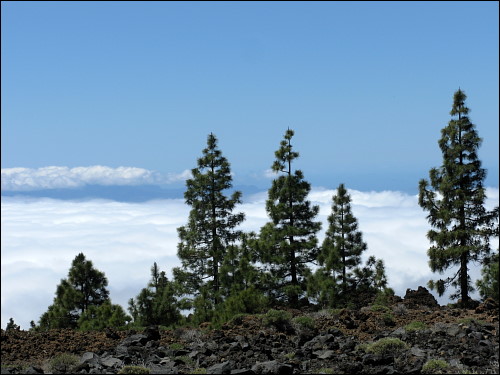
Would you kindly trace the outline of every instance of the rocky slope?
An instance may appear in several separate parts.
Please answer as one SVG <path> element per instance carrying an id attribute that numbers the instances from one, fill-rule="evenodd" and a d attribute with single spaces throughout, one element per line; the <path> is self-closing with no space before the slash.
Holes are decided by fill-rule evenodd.
<path id="1" fill-rule="evenodd" d="M 306 373 L 363 373 L 376 374 L 437 372 L 425 364 L 430 360 L 444 360 L 446 367 L 439 370 L 443 373 L 498 373 L 499 330 L 498 305 L 489 300 L 474 309 L 455 309 L 438 305 L 424 287 L 416 291 L 409 291 L 403 300 L 396 298 L 391 306 L 384 308 L 369 306 L 358 310 L 288 311 L 295 317 L 307 317 L 311 319 L 294 319 L 278 324 L 266 324 L 263 316 L 246 316 L 237 318 L 217 330 L 180 328 L 172 330 L 159 330 L 152 326 L 142 332 L 125 332 L 113 331 L 84 333 L 68 330 L 55 330 L 47 332 L 1 331 L 2 373 L 116 373 L 126 365 L 138 365 L 149 368 L 151 373 L 207 373 L 252 374 L 268 373 L 281 374 Z M 49 368 L 47 360 L 61 353 L 72 353 L 78 355 L 78 366 L 70 369 L 63 366 Z"/>

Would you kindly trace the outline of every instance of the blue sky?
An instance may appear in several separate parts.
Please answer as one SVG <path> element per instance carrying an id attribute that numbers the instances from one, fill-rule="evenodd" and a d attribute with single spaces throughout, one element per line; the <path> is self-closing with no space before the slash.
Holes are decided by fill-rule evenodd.
<path id="1" fill-rule="evenodd" d="M 99 165 L 110 167 L 136 167 L 163 173 L 178 173 L 194 167 L 210 131 L 218 136 L 221 149 L 231 163 L 236 183 L 267 187 L 269 182 L 260 178 L 272 163 L 275 152 L 287 126 L 297 131 L 294 143 L 301 156 L 296 164 L 314 186 L 336 187 L 341 182 L 356 189 L 417 191 L 418 180 L 428 176 L 429 168 L 440 165 L 441 154 L 437 144 L 441 129 L 447 124 L 454 91 L 460 87 L 467 93 L 471 118 L 484 140 L 479 155 L 489 173 L 487 185 L 498 186 L 499 23 L 497 2 L 237 2 L 6 2 L 2 2 L 2 168 L 62 166 L 72 168 Z"/>
<path id="2" fill-rule="evenodd" d="M 268 173 L 286 128 L 295 129 L 293 143 L 300 156 L 296 163 L 312 186 L 310 200 L 321 207 L 318 219 L 324 224 L 318 240 L 323 241 L 333 193 L 344 182 L 353 198 L 353 210 L 368 246 L 364 259 L 371 255 L 384 260 L 390 285 L 399 296 L 438 277 L 429 271 L 427 254 L 429 224 L 417 201 L 418 181 L 443 160 L 437 143 L 442 129 L 449 121 L 453 94 L 459 87 L 467 93 L 471 119 L 484 141 L 478 154 L 488 172 L 486 209 L 498 206 L 499 130 L 499 2 L 19 2 L 1 1 L 1 188 L 2 192 L 1 279 L 1 327 L 5 327 L 10 316 L 25 329 L 51 305 L 57 284 L 65 277 L 74 257 L 81 251 L 108 277 L 111 299 L 126 308 L 128 299 L 137 295 L 147 283 L 153 261 L 170 275 L 172 267 L 181 265 L 176 255 L 177 228 L 186 223 L 189 211 L 182 198 L 184 183 L 212 132 L 218 137 L 220 148 L 231 164 L 235 185 L 244 186 L 244 203 L 237 208 L 247 214 L 241 230 L 256 231 L 269 220 L 265 210 L 266 191 L 274 177 Z M 474 281 L 480 274 L 480 265 L 470 264 Z M 438 302 L 448 303 L 446 294 Z"/>

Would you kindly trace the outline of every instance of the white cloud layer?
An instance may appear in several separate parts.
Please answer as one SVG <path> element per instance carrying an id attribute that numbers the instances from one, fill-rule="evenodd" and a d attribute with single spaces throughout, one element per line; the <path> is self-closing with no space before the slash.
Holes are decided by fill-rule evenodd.
<path id="1" fill-rule="evenodd" d="M 56 288 L 62 278 L 66 278 L 71 262 L 78 253 L 82 252 L 107 276 L 112 302 L 121 304 L 126 310 L 128 299 L 137 295 L 141 288 L 145 287 L 150 277 L 150 268 L 154 261 L 169 275 L 172 268 L 180 265 L 176 252 L 178 239 L 176 229 L 186 223 L 190 208 L 180 199 L 160 200 L 141 203 L 128 203 L 100 200 L 78 202 L 49 199 L 36 199 L 1 197 L 1 324 L 4 329 L 10 316 L 24 329 L 28 329 L 30 320 L 37 322 L 40 316 L 52 302 Z M 425 214 L 417 204 L 417 197 L 394 191 L 366 192 L 350 190 L 353 213 L 358 219 L 360 229 L 368 246 L 363 258 L 373 255 L 384 260 L 390 286 L 395 289 L 396 294 L 403 296 L 407 288 L 415 289 L 420 285 L 424 286 L 429 279 L 439 277 L 430 273 L 426 251 L 429 245 L 426 236 L 429 227 Z M 266 191 L 247 197 L 239 209 L 247 214 L 242 228 L 247 231 L 258 231 L 268 220 L 265 210 Z M 322 241 L 331 209 L 331 198 L 336 191 L 316 188 L 309 194 L 312 202 L 320 206 L 319 220 L 323 221 L 323 228 L 318 238 Z M 488 198 L 487 207 L 491 209 L 499 200 L 498 188 L 487 190 Z M 479 277 L 479 266 L 470 264 L 474 277 Z M 438 300 L 442 303 L 448 302 L 444 297 Z"/>
<path id="2" fill-rule="evenodd" d="M 172 173 L 164 175 L 158 172 L 136 167 L 122 167 L 114 168 L 103 166 L 78 167 L 72 168 L 57 166 L 50 166 L 36 169 L 24 168 L 7 168 L 1 169 L 1 189 L 5 191 L 24 191 L 45 189 L 66 188 L 72 188 L 81 187 L 87 185 L 143 185 L 147 184 L 160 185 L 183 181 L 191 177 L 191 173 L 188 169 L 178 174 Z"/>

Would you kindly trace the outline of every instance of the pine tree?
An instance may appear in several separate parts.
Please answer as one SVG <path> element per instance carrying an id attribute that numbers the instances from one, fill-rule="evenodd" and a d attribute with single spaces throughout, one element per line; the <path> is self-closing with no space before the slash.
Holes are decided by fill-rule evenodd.
<path id="1" fill-rule="evenodd" d="M 270 283 L 270 293 L 276 298 L 287 296 L 291 305 L 297 305 L 299 297 L 306 288 L 305 278 L 310 272 L 308 264 L 316 259 L 318 250 L 316 233 L 321 229 L 321 223 L 313 221 L 319 211 L 319 206 L 312 206 L 307 199 L 310 190 L 310 185 L 304 178 L 302 171 L 292 169 L 292 163 L 300 154 L 292 149 L 291 139 L 294 135 L 293 130 L 287 129 L 279 148 L 275 153 L 276 159 L 272 166 L 272 171 L 283 174 L 273 180 L 266 203 L 266 210 L 272 221 L 263 227 L 260 234 L 261 244 L 261 261 L 267 271 L 268 282 Z"/>
<path id="2" fill-rule="evenodd" d="M 109 300 L 98 306 L 92 305 L 82 314 L 78 320 L 78 326 L 80 330 L 87 331 L 94 330 L 99 331 L 109 327 L 114 327 L 116 328 L 125 326 L 131 319 L 131 317 L 127 315 L 121 306 L 117 304 L 112 304 Z"/>
<path id="3" fill-rule="evenodd" d="M 385 267 L 384 263 L 382 259 L 377 260 L 375 256 L 371 256 L 367 259 L 365 267 L 357 267 L 353 270 L 354 278 L 356 285 L 356 289 L 359 291 L 371 291 L 376 293 L 381 292 L 388 290 L 387 285 L 387 277 L 385 271 Z"/>
<path id="4" fill-rule="evenodd" d="M 86 259 L 84 253 L 79 253 L 72 262 L 67 279 L 62 279 L 56 290 L 56 296 L 53 303 L 41 317 L 39 324 L 42 329 L 59 328 L 76 328 L 78 325 L 78 319 L 90 306 L 99 306 L 109 300 L 109 292 L 107 289 L 108 282 L 104 273 L 94 268 L 92 261 Z"/>
<path id="5" fill-rule="evenodd" d="M 252 287 L 259 284 L 259 272 L 255 265 L 258 259 L 258 255 L 255 247 L 256 237 L 255 232 L 241 234 L 241 243 L 229 246 L 220 270 L 221 272 L 221 287 L 224 295 L 229 296 L 235 293 Z"/>
<path id="6" fill-rule="evenodd" d="M 486 174 L 476 153 L 482 141 L 468 116 L 469 109 L 465 105 L 466 95 L 460 88 L 454 95 L 451 113 L 452 118 L 441 132 L 441 137 L 438 143 L 443 155 L 442 167 L 432 168 L 429 173 L 430 183 L 423 178 L 419 184 L 419 205 L 429 213 L 427 219 L 433 228 L 426 234 L 432 246 L 428 249 L 429 263 L 432 272 L 442 273 L 451 267 L 458 266 L 458 270 L 454 275 L 443 280 L 429 281 L 429 287 L 436 290 L 441 297 L 449 286 L 457 288 L 456 292 L 449 297 L 453 299 L 461 298 L 461 302 L 466 306 L 470 298 L 468 293 L 473 290 L 467 264 L 472 261 L 479 262 L 490 253 L 489 240 L 486 229 L 492 216 L 484 207 L 485 191 L 483 184 Z"/>
<path id="7" fill-rule="evenodd" d="M 351 200 L 350 196 L 345 188 L 344 184 L 340 184 L 335 195 L 333 197 L 332 212 L 328 219 L 329 225 L 321 249 L 318 259 L 320 265 L 325 267 L 325 270 L 335 279 L 338 273 L 341 281 L 343 295 L 346 293 L 351 275 L 350 272 L 361 263 L 361 253 L 367 249 L 367 244 L 363 241 L 361 231 L 358 230 L 358 223 L 351 210 Z"/>
<path id="8" fill-rule="evenodd" d="M 221 290 L 221 268 L 229 247 L 240 239 L 242 232 L 235 228 L 244 220 L 244 213 L 233 214 L 236 204 L 241 203 L 241 192 L 235 190 L 229 198 L 223 192 L 232 188 L 232 179 L 229 162 L 223 156 L 217 145 L 217 138 L 212 133 L 208 136 L 207 147 L 203 151 L 203 156 L 198 159 L 197 167 L 192 170 L 192 178 L 186 181 L 187 189 L 184 195 L 186 203 L 192 207 L 187 225 L 178 228 L 180 242 L 178 246 L 178 255 L 182 263 L 183 269 L 175 271 L 176 275 L 183 280 L 187 295 L 201 295 L 201 289 L 215 306 L 222 301 Z"/>
<path id="9" fill-rule="evenodd" d="M 140 326 L 157 325 L 169 326 L 178 322 L 181 317 L 179 310 L 179 305 L 175 296 L 178 292 L 174 282 L 169 281 L 164 271 L 160 271 L 156 261 L 151 268 L 151 279 L 146 288 L 143 288 L 135 299 L 131 298 L 129 301 L 129 311 L 134 319 L 134 323 Z"/>
<path id="10" fill-rule="evenodd" d="M 5 330 L 7 331 L 10 330 L 20 330 L 20 327 L 16 324 L 15 323 L 13 317 L 9 318 L 9 321 L 7 325 Z"/>
<path id="11" fill-rule="evenodd" d="M 481 297 L 483 300 L 490 297 L 491 298 L 498 302 L 500 301 L 499 292 L 499 253 L 495 252 L 485 263 L 481 271 L 482 279 L 476 281 L 476 284 Z"/>

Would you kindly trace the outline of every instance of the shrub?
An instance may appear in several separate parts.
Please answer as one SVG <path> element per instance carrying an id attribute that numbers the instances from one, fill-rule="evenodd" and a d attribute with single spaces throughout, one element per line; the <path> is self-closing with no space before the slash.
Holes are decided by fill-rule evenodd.
<path id="1" fill-rule="evenodd" d="M 408 345 L 399 339 L 397 338 L 383 338 L 375 342 L 366 346 L 365 351 L 371 353 L 379 355 L 383 355 L 408 349 Z"/>
<path id="2" fill-rule="evenodd" d="M 151 371 L 147 368 L 141 366 L 137 366 L 127 365 L 128 366 L 124 366 L 118 373 L 119 374 L 149 374 L 150 372 Z"/>
<path id="3" fill-rule="evenodd" d="M 79 358 L 75 355 L 68 353 L 63 353 L 52 358 L 49 363 L 49 368 L 50 372 L 55 373 L 73 373 L 74 368 L 79 364 Z"/>
<path id="4" fill-rule="evenodd" d="M 301 316 L 293 319 L 293 322 L 300 327 L 305 328 L 313 329 L 315 328 L 315 324 L 314 320 L 310 317 L 306 316 Z"/>
<path id="5" fill-rule="evenodd" d="M 474 324 L 481 326 L 485 325 L 486 323 L 485 321 L 472 318 L 468 317 L 469 318 L 463 318 L 458 321 L 458 323 L 467 325 Z"/>
<path id="6" fill-rule="evenodd" d="M 331 314 L 331 315 L 336 316 L 340 315 L 343 310 L 344 309 L 338 308 L 333 309 L 329 310 Z"/>
<path id="7" fill-rule="evenodd" d="M 422 373 L 433 374 L 438 374 L 449 367 L 449 365 L 446 361 L 442 360 L 431 359 L 424 364 L 422 368 Z"/>
<path id="8" fill-rule="evenodd" d="M 387 306 L 380 305 L 376 304 L 378 305 L 373 305 L 371 306 L 371 310 L 377 312 L 383 312 L 387 313 L 391 311 L 390 310 Z"/>
<path id="9" fill-rule="evenodd" d="M 81 331 L 102 330 L 107 327 L 123 327 L 133 319 L 126 314 L 121 306 L 117 304 L 113 304 L 109 301 L 105 301 L 102 305 L 98 306 L 92 305 L 82 314 L 78 320 L 78 326 Z"/>
<path id="10" fill-rule="evenodd" d="M 289 320 L 291 319 L 291 315 L 289 312 L 281 310 L 270 309 L 266 314 L 265 313 L 264 320 L 265 324 L 269 326 L 273 326 L 277 328 L 283 328 L 284 326 L 289 324 Z"/>
<path id="11" fill-rule="evenodd" d="M 390 313 L 385 313 L 382 318 L 383 321 L 386 326 L 393 326 L 395 325 L 394 316 Z"/>
<path id="12" fill-rule="evenodd" d="M 190 357 L 186 355 L 182 355 L 184 356 L 177 356 L 173 359 L 176 361 L 180 361 L 183 362 L 186 366 L 193 367 L 195 364 L 194 360 Z"/>
<path id="13" fill-rule="evenodd" d="M 404 304 L 400 303 L 393 307 L 393 311 L 396 315 L 403 316 L 407 314 L 407 308 Z"/>
<path id="14" fill-rule="evenodd" d="M 184 345 L 175 342 L 169 345 L 169 347 L 170 349 L 175 350 L 180 350 L 184 349 Z"/>
<path id="15" fill-rule="evenodd" d="M 322 368 L 318 370 L 318 374 L 334 374 L 334 370 L 331 368 Z"/>
<path id="16" fill-rule="evenodd" d="M 201 336 L 202 336 L 200 331 L 195 329 L 187 329 L 183 331 L 180 338 L 184 341 L 187 342 L 201 342 Z"/>
<path id="17" fill-rule="evenodd" d="M 387 288 L 383 291 L 378 291 L 376 296 L 373 302 L 374 305 L 378 305 L 387 306 L 389 305 L 390 299 L 394 295 L 394 291 L 390 288 Z"/>
<path id="18" fill-rule="evenodd" d="M 286 354 L 283 356 L 289 360 L 291 360 L 295 358 L 296 353 L 295 352 L 291 352 Z"/>
<path id="19" fill-rule="evenodd" d="M 244 319 L 247 315 L 248 314 L 244 314 L 240 313 L 232 317 L 229 323 L 234 326 L 237 326 L 242 324 Z"/>
<path id="20" fill-rule="evenodd" d="M 218 327 L 222 326 L 223 324 L 232 320 L 236 316 L 260 313 L 264 310 L 268 304 L 267 299 L 263 293 L 253 288 L 249 288 L 235 293 L 227 298 L 223 303 L 218 305 L 214 315 L 210 321 Z"/>
<path id="21" fill-rule="evenodd" d="M 410 332 L 422 330 L 426 329 L 427 327 L 425 323 L 418 321 L 415 321 L 411 322 L 404 327 L 406 331 Z"/>

